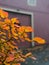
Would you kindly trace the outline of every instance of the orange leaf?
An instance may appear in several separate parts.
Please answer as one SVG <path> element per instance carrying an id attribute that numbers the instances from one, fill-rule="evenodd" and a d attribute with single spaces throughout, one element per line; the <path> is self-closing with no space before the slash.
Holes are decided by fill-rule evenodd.
<path id="1" fill-rule="evenodd" d="M 2 27 L 5 23 L 1 21 L 0 22 L 0 26 Z"/>
<path id="2" fill-rule="evenodd" d="M 8 16 L 8 12 L 4 12 L 4 17 L 7 18 Z"/>
<path id="3" fill-rule="evenodd" d="M 26 26 L 25 32 L 33 32 L 33 31 L 32 27 L 28 26 Z"/>
<path id="4" fill-rule="evenodd" d="M 1 60 L 0 63 L 1 64 L 2 64 Z"/>
<path id="5" fill-rule="evenodd" d="M 9 30 L 9 26 L 4 25 L 3 28 L 3 29 L 8 30 Z"/>
<path id="6" fill-rule="evenodd" d="M 39 37 L 35 37 L 34 39 L 33 37 L 33 41 L 39 42 L 37 43 L 39 44 L 45 44 L 46 41 L 43 39 Z"/>
<path id="7" fill-rule="evenodd" d="M 0 11 L 0 17 L 3 13 L 3 10 L 1 8 Z"/>
<path id="8" fill-rule="evenodd" d="M 18 31 L 21 32 L 33 32 L 33 29 L 29 26 L 20 26 Z"/>
<path id="9" fill-rule="evenodd" d="M 5 24 L 10 24 L 11 23 L 10 19 L 7 18 L 4 20 Z"/>
<path id="10" fill-rule="evenodd" d="M 13 28 L 11 29 L 13 36 L 18 36 L 18 34 L 16 32 L 15 28 Z"/>
<path id="11" fill-rule="evenodd" d="M 28 34 L 24 33 L 23 34 L 24 37 L 28 37 Z"/>
<path id="12" fill-rule="evenodd" d="M 7 18 L 8 17 L 8 13 L 4 11 L 1 9 L 0 10 L 0 16 L 3 18 Z"/>
<path id="13" fill-rule="evenodd" d="M 16 45 L 16 42 L 12 40 L 13 41 L 11 41 L 13 45 Z"/>
<path id="14" fill-rule="evenodd" d="M 14 60 L 14 56 L 12 54 L 8 57 L 7 57 L 6 61 L 9 62 L 13 61 Z"/>
<path id="15" fill-rule="evenodd" d="M 20 26 L 18 30 L 21 34 L 22 33 L 25 31 L 25 26 Z"/>

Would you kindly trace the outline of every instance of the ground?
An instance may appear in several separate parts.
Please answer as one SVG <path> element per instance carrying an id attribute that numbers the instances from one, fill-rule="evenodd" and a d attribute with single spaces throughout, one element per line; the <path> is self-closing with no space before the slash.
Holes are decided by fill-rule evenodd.
<path id="1" fill-rule="evenodd" d="M 30 59 L 32 58 L 27 58 L 25 62 L 21 63 L 21 65 L 49 65 L 49 44 L 45 44 L 45 45 L 36 46 L 33 48 L 27 50 L 30 51 L 31 51 L 33 55 L 37 58 L 36 60 Z"/>

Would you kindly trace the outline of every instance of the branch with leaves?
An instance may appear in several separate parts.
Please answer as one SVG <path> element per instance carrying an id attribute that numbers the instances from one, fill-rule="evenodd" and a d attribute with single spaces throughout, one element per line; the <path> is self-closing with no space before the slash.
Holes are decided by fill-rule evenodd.
<path id="1" fill-rule="evenodd" d="M 45 44 L 45 40 L 39 37 L 35 37 L 32 39 L 29 38 L 27 33 L 33 32 L 35 31 L 31 28 L 33 27 L 27 26 L 21 26 L 17 25 L 20 24 L 19 20 L 17 18 L 13 18 L 9 19 L 8 16 L 9 16 L 7 11 L 6 13 L 4 10 L 0 9 L 0 65 L 4 65 L 2 64 L 7 65 L 20 65 L 19 61 L 20 62 L 24 62 L 26 58 L 30 56 L 31 55 L 33 54 L 29 53 L 25 55 L 22 54 L 17 52 L 17 49 L 19 49 L 19 47 L 15 45 L 17 44 L 21 42 L 21 41 L 24 42 L 24 41 L 33 42 L 35 41 L 39 43 L 37 44 Z M 13 40 L 14 38 L 17 42 L 17 43 Z"/>

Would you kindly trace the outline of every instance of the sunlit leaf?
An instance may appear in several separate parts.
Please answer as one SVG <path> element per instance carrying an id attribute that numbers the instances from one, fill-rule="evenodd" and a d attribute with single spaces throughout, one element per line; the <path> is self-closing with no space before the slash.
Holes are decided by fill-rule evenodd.
<path id="1" fill-rule="evenodd" d="M 5 30 L 9 30 L 9 26 L 4 25 L 3 28 Z"/>
<path id="2" fill-rule="evenodd" d="M 0 21 L 0 27 L 2 27 L 5 23 L 2 21 Z"/>
<path id="3" fill-rule="evenodd" d="M 3 18 L 7 18 L 8 16 L 8 12 L 6 12 L 1 9 L 0 10 L 0 16 Z"/>
<path id="4" fill-rule="evenodd" d="M 33 38 L 33 42 L 34 41 L 38 42 L 38 44 L 45 44 L 46 41 L 42 38 L 38 37 L 34 37 L 36 38 Z"/>
<path id="5" fill-rule="evenodd" d="M 14 47 L 9 41 L 8 44 L 10 47 L 14 49 Z"/>
<path id="6" fill-rule="evenodd" d="M 12 23 L 19 23 L 19 20 L 17 18 L 13 18 L 11 19 Z"/>
<path id="7" fill-rule="evenodd" d="M 19 28 L 19 32 L 33 32 L 33 31 L 32 27 L 28 26 L 20 26 Z"/>
<path id="8" fill-rule="evenodd" d="M 4 20 L 5 24 L 11 24 L 11 20 L 7 18 Z"/>
<path id="9" fill-rule="evenodd" d="M 8 16 L 8 12 L 4 12 L 4 17 L 7 18 Z"/>
<path id="10" fill-rule="evenodd" d="M 26 41 L 31 42 L 32 42 L 32 40 L 28 38 L 25 38 Z"/>
<path id="11" fill-rule="evenodd" d="M 14 36 L 12 37 L 15 38 L 17 41 L 18 39 L 18 37 Z"/>
<path id="12" fill-rule="evenodd" d="M 33 31 L 32 27 L 28 26 L 26 26 L 25 32 L 33 32 Z"/>
<path id="13" fill-rule="evenodd" d="M 12 28 L 11 30 L 13 35 L 15 36 L 19 36 L 18 35 L 16 32 L 15 28 Z"/>
<path id="14" fill-rule="evenodd" d="M 20 26 L 18 30 L 18 31 L 23 33 L 24 32 L 26 27 L 24 26 Z"/>
<path id="15" fill-rule="evenodd" d="M 23 34 L 24 37 L 28 37 L 28 34 L 27 33 L 23 33 Z"/>
<path id="16" fill-rule="evenodd" d="M 7 34 L 1 31 L 0 34 L 0 35 L 4 34 L 5 35 Z"/>

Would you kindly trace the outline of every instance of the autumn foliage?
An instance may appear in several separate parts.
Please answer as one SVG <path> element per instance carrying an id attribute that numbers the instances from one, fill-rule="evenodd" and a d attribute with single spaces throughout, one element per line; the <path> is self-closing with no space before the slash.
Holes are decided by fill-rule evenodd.
<path id="1" fill-rule="evenodd" d="M 44 44 L 45 42 L 45 40 L 39 37 L 36 37 L 32 39 L 28 38 L 28 34 L 26 33 L 30 32 L 34 32 L 35 31 L 31 28 L 33 27 L 27 26 L 19 26 L 18 24 L 20 23 L 18 19 L 17 18 L 13 18 L 9 19 L 8 16 L 8 12 L 6 12 L 1 9 L 0 10 L 0 65 L 20 65 L 19 61 L 23 62 L 23 60 L 24 62 L 26 57 L 27 55 L 24 56 L 25 58 L 24 58 L 21 56 L 19 54 L 16 50 L 18 49 L 18 46 L 16 46 L 16 42 L 12 39 L 15 39 L 17 42 L 17 44 L 21 42 L 22 40 L 22 42 L 26 41 L 31 42 L 35 41 L 39 43 L 40 44 Z"/>

